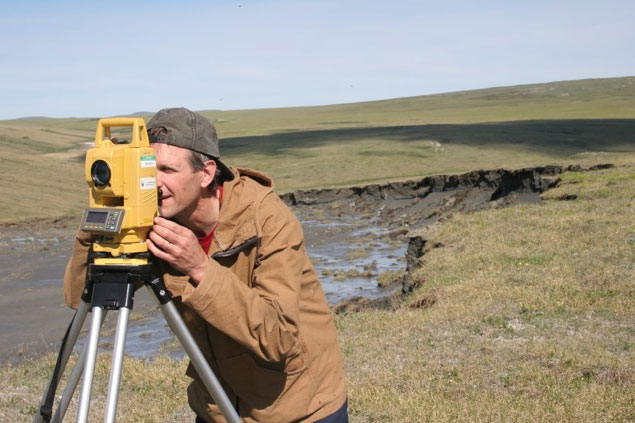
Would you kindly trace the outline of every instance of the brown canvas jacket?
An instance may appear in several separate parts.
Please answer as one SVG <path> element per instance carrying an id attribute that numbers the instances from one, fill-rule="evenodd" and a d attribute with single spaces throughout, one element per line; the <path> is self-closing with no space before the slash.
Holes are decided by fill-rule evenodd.
<path id="1" fill-rule="evenodd" d="M 196 288 L 190 283 L 187 276 L 181 275 L 164 262 L 157 263 L 157 271 L 161 273 L 185 322 L 240 415 L 247 422 L 313 422 L 331 414 L 344 404 L 346 398 L 344 368 L 333 321 L 321 285 L 306 253 L 303 232 L 298 220 L 283 202 L 274 194 L 272 181 L 264 175 L 249 169 L 232 169 L 236 177 L 223 185 L 223 200 L 218 223 L 209 253 L 210 259 L 204 278 Z M 66 302 L 72 307 L 78 307 L 84 284 L 90 238 L 80 230 L 64 278 Z M 189 405 L 200 416 L 212 422 L 225 421 L 191 364 L 186 373 L 194 379 L 188 390 Z"/>

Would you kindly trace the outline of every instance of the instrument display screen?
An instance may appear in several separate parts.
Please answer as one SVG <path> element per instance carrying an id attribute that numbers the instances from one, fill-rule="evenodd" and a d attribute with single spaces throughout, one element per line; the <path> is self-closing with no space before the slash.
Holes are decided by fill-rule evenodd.
<path id="1" fill-rule="evenodd" d="M 117 233 L 120 231 L 123 219 L 125 209 L 115 208 L 90 208 L 85 210 L 81 225 L 81 229 L 88 232 Z"/>
<path id="2" fill-rule="evenodd" d="M 108 212 L 94 211 L 88 211 L 85 221 L 87 223 L 99 223 L 104 224 L 106 221 L 108 216 Z"/>

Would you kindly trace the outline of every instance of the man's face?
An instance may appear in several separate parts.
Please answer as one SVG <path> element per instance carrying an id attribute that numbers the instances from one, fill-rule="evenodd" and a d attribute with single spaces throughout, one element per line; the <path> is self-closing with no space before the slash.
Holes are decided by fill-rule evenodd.
<path id="1" fill-rule="evenodd" d="M 201 197 L 201 185 L 204 175 L 203 171 L 194 171 L 190 163 L 190 151 L 181 147 L 158 143 L 150 144 L 155 151 L 157 167 L 157 184 L 162 193 L 159 204 L 162 217 L 170 218 L 174 217 L 183 222 L 194 212 Z"/>

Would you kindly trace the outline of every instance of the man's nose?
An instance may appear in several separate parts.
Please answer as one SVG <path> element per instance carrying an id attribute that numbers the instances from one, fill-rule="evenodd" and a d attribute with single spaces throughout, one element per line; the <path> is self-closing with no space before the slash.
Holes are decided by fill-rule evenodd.
<path id="1" fill-rule="evenodd" d="M 157 183 L 157 186 L 159 189 L 164 186 L 163 179 L 163 173 L 159 171 L 157 171 L 156 179 Z"/>

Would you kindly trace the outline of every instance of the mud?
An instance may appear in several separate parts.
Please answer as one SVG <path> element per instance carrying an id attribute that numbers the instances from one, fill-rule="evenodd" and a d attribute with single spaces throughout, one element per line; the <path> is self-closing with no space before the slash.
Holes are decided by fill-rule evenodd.
<path id="1" fill-rule="evenodd" d="M 322 280 L 327 299 L 335 312 L 354 311 L 369 307 L 390 308 L 403 295 L 423 281 L 412 280 L 410 273 L 430 246 L 428 242 L 432 229 L 454 213 L 509 206 L 514 204 L 540 202 L 540 193 L 559 184 L 558 175 L 566 171 L 594 170 L 612 166 L 602 165 L 590 168 L 550 166 L 515 170 L 481 170 L 458 175 L 433 176 L 414 181 L 357 187 L 298 191 L 282 195 L 282 199 L 290 205 L 302 222 L 308 249 L 316 269 Z M 16 362 L 25 357 L 55 350 L 73 314 L 64 303 L 61 280 L 79 221 L 78 216 L 58 219 L 43 219 L 0 225 L 0 363 Z M 125 351 L 132 356 L 147 356 L 162 351 L 178 355 L 179 351 L 152 298 L 143 290 L 136 295 Z M 117 313 L 107 317 L 106 331 L 112 332 Z M 101 346 L 108 349 L 111 339 L 105 335 Z M 424 306 L 433 302 L 429 298 L 419 302 Z M 576 198 L 562 198 L 571 201 Z"/>

